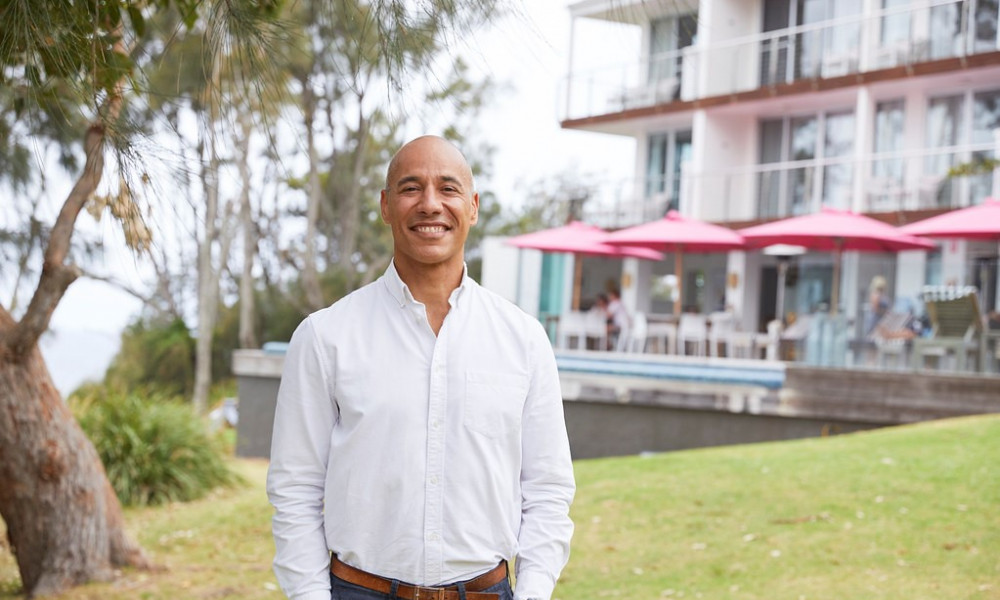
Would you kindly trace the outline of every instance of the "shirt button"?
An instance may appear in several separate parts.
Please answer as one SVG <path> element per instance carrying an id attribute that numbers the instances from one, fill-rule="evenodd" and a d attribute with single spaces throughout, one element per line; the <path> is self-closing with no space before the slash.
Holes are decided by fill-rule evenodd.
<path id="1" fill-rule="evenodd" d="M 431 476 L 430 481 L 431 484 L 433 485 L 437 485 L 438 483 L 438 478 L 435 474 L 435 476 Z"/>

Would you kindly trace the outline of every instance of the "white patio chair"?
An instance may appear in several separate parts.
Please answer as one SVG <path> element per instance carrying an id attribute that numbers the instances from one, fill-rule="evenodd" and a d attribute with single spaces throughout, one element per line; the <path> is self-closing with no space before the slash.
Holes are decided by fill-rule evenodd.
<path id="1" fill-rule="evenodd" d="M 584 321 L 583 325 L 584 335 L 584 348 L 588 347 L 588 341 L 595 340 L 597 350 L 608 350 L 608 335 L 607 316 L 601 311 L 589 311 L 584 314 Z"/>
<path id="2" fill-rule="evenodd" d="M 648 345 L 648 321 L 644 312 L 638 312 L 633 316 L 631 326 L 628 331 L 620 334 L 616 350 L 626 352 L 636 352 L 641 353 L 645 352 Z"/>
<path id="3" fill-rule="evenodd" d="M 657 321 L 650 322 L 647 316 L 647 341 L 651 341 L 655 342 L 656 352 L 667 354 L 672 354 L 676 353 L 676 347 L 677 327 L 676 323 Z"/>
<path id="4" fill-rule="evenodd" d="M 726 311 L 716 311 L 708 315 L 708 333 L 709 355 L 716 357 L 720 356 L 719 351 L 720 344 L 724 347 L 725 357 L 732 357 L 732 337 L 735 327 L 735 321 L 733 313 Z"/>
<path id="5" fill-rule="evenodd" d="M 582 349 L 586 347 L 585 320 L 586 313 L 578 311 L 569 311 L 560 315 L 557 327 L 557 346 L 562 349 L 569 349 L 572 347 L 571 342 L 574 338 L 577 340 L 577 346 Z"/>
<path id="6" fill-rule="evenodd" d="M 693 349 L 693 355 L 698 356 L 705 356 L 708 337 L 708 326 L 707 315 L 691 313 L 683 313 L 680 317 L 677 334 L 677 346 L 679 354 L 688 354 L 689 343 Z"/>
<path id="7" fill-rule="evenodd" d="M 782 320 L 776 319 L 767 323 L 767 332 L 763 338 L 757 340 L 757 347 L 765 349 L 764 356 L 765 360 L 774 361 L 779 360 L 779 350 L 781 338 L 783 330 Z"/>

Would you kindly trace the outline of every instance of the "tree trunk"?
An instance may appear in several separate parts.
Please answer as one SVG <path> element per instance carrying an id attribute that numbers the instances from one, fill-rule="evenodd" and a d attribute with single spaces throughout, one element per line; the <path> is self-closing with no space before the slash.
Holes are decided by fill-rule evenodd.
<path id="1" fill-rule="evenodd" d="M 339 265 L 343 273 L 348 291 L 354 290 L 356 282 L 356 267 L 354 263 L 354 255 L 357 250 L 361 216 L 361 184 L 364 167 L 366 163 L 367 144 L 369 137 L 369 122 L 366 118 L 362 107 L 364 96 L 362 92 L 359 96 L 359 114 L 357 134 L 357 142 L 353 155 L 351 186 L 347 192 L 342 197 L 340 208 L 340 218 L 341 228 Z"/>
<path id="2" fill-rule="evenodd" d="M 219 287 L 217 275 L 213 265 L 212 248 L 217 236 L 217 223 L 219 208 L 219 183 L 221 162 L 218 152 L 216 127 L 218 122 L 219 61 L 214 59 L 211 84 L 209 88 L 209 118 L 202 128 L 207 139 L 208 149 L 207 164 L 203 164 L 201 171 L 202 182 L 205 193 L 205 211 L 202 237 L 198 243 L 197 331 L 195 365 L 195 376 L 192 405 L 198 415 L 206 413 L 210 393 L 212 370 L 212 343 L 216 318 Z"/>
<path id="3" fill-rule="evenodd" d="M 240 309 L 239 314 L 239 343 L 241 348 L 258 348 L 258 343 L 255 328 L 255 304 L 253 280 L 253 266 L 257 251 L 257 232 L 253 221 L 250 194 L 251 181 L 250 174 L 250 141 L 252 134 L 252 125 L 248 115 L 245 111 L 239 118 L 242 135 L 239 169 L 242 188 L 240 196 L 240 221 L 243 237 L 243 256 L 239 290 Z"/>
<path id="4" fill-rule="evenodd" d="M 318 223 L 322 193 L 319 176 L 319 159 L 315 143 L 315 117 L 316 97 L 310 87 L 311 83 L 307 79 L 303 84 L 302 104 L 304 125 L 306 129 L 307 149 L 309 164 L 306 222 L 306 230 L 303 253 L 302 283 L 306 301 L 310 311 L 318 310 L 324 306 L 323 296 L 316 261 L 316 240 L 318 236 Z"/>
<path id="5" fill-rule="evenodd" d="M 82 431 L 55 387 L 39 350 L 37 344 L 19 357 L 7 352 L 0 354 L 0 482 L 0 512 L 6 524 L 10 546 L 16 558 L 24 590 L 29 597 L 48 595 L 88 581 L 108 579 L 117 566 L 149 566 L 143 552 L 126 536 L 121 508 L 94 447 Z M 14 325 L 10 316 L 0 307 L 0 336 L 8 334 Z"/>

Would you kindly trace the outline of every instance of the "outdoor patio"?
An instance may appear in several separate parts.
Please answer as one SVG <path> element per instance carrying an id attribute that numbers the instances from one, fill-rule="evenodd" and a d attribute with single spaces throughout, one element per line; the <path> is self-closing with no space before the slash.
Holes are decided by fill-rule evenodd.
<path id="1" fill-rule="evenodd" d="M 668 313 L 635 313 L 632 327 L 616 336 L 609 336 L 604 318 L 592 311 L 573 311 L 547 318 L 552 341 L 557 350 L 581 350 L 598 356 L 603 354 L 665 356 L 741 361 L 752 360 L 795 363 L 813 366 L 892 371 L 930 371 L 1000 375 L 1000 320 L 975 319 L 976 307 L 968 290 L 928 287 L 927 294 L 940 296 L 941 300 L 927 300 L 935 314 L 931 329 L 919 333 L 910 328 L 914 318 L 906 313 L 890 311 L 876 325 L 871 333 L 859 336 L 854 318 L 822 312 L 802 315 L 787 326 L 776 320 L 769 322 L 766 332 L 746 331 L 737 328 L 732 313 L 719 311 L 708 314 L 685 313 L 677 317 Z"/>
<path id="2" fill-rule="evenodd" d="M 575 256 L 570 308 L 541 315 L 556 349 L 791 362 L 823 367 L 907 371 L 1000 374 L 1000 312 L 997 308 L 998 268 L 994 244 L 1000 240 L 1000 201 L 989 199 L 980 204 L 898 228 L 855 212 L 824 209 L 818 213 L 775 221 L 736 231 L 669 212 L 664 218 L 612 232 L 578 223 L 512 238 L 508 245 Z M 966 266 L 966 285 L 936 283 L 933 273 L 924 268 L 921 286 L 898 253 L 930 254 L 952 240 L 968 240 L 987 253 Z M 584 284 L 583 255 L 630 261 L 631 269 L 621 266 L 621 279 L 630 296 L 627 310 L 614 294 L 615 310 L 610 310 L 604 293 Z M 752 274 L 744 264 L 742 275 L 730 265 L 721 266 L 728 251 L 754 256 L 760 266 L 765 256 L 776 265 L 774 282 L 762 277 L 747 285 L 745 278 Z M 657 304 L 650 300 L 657 282 L 654 270 L 669 264 L 664 255 L 673 255 L 668 294 Z M 789 278 L 799 279 L 797 264 L 806 253 L 829 265 L 793 285 Z M 710 275 L 701 268 L 692 281 L 683 257 L 715 257 Z M 706 279 L 718 280 L 710 291 L 684 289 Z M 605 291 L 618 287 L 605 271 Z M 759 306 L 747 308 L 745 300 L 759 296 Z M 895 296 L 899 281 L 903 281 L 908 292 Z"/>

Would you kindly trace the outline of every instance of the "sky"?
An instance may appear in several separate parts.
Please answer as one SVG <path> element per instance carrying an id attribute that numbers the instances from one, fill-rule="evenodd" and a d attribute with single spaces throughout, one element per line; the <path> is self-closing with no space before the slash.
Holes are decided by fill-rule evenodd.
<path id="1" fill-rule="evenodd" d="M 509 90 L 500 92 L 482 116 L 480 138 L 493 142 L 497 148 L 489 187 L 503 203 L 517 202 L 526 185 L 571 169 L 613 177 L 627 177 L 633 166 L 633 141 L 620 137 L 560 129 L 558 121 L 557 101 L 559 80 L 565 77 L 569 62 L 570 18 L 566 3 L 560 0 L 522 0 L 523 15 L 505 18 L 485 32 L 475 32 L 456 44 L 454 49 L 467 60 L 474 72 L 490 77 Z M 43 349 L 58 388 L 66 394 L 87 377 L 99 377 L 117 349 L 117 336 L 142 308 L 139 300 L 106 283 L 82 278 L 71 285 L 52 317 L 51 329 L 55 332 L 44 340 Z M 118 254 L 111 251 L 104 259 L 125 278 L 135 277 L 138 268 L 125 250 Z M 109 247 L 118 243 L 118 239 L 108 239 Z M 607 54 L 607 46 L 595 50 Z"/>

